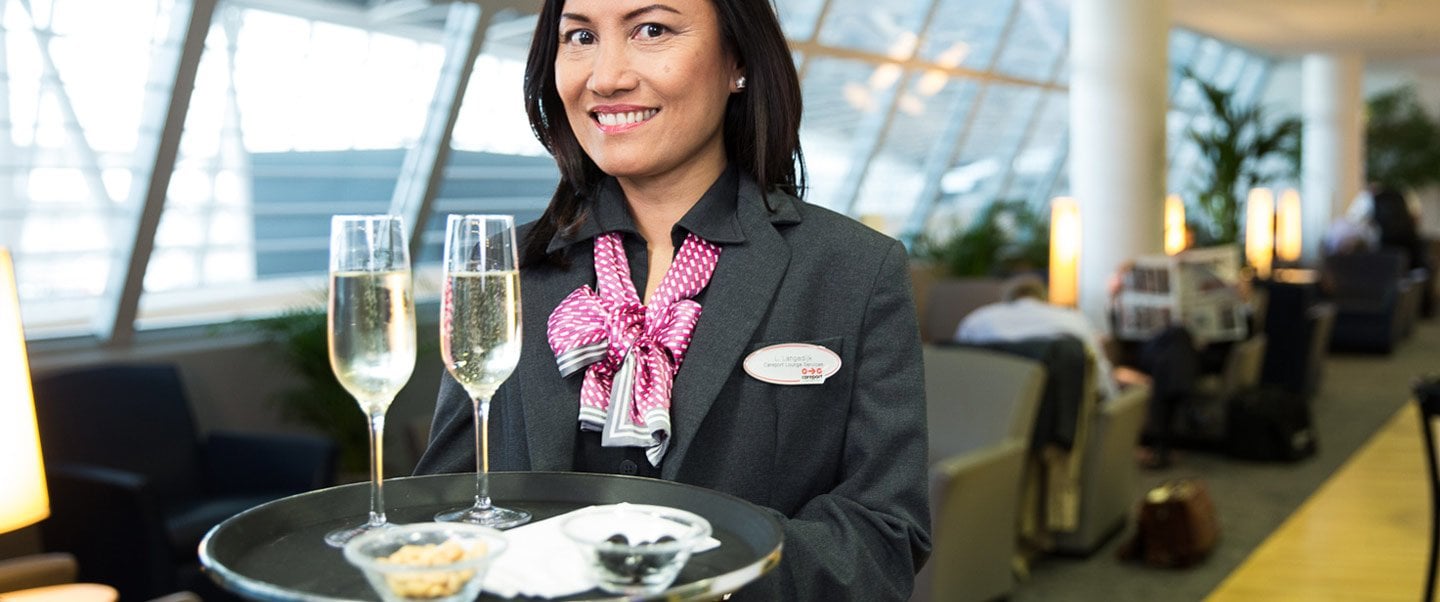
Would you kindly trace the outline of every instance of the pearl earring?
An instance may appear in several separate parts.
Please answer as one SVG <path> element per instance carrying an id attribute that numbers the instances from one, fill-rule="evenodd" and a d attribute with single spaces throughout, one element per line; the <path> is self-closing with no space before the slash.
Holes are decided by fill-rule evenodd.
<path id="1" fill-rule="evenodd" d="M 735 83 L 737 90 L 744 90 L 746 87 L 746 77 L 742 76 L 737 79 Z"/>

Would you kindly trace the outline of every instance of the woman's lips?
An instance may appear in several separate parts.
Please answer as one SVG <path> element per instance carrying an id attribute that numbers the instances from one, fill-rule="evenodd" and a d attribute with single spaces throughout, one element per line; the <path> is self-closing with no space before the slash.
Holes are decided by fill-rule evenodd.
<path id="1" fill-rule="evenodd" d="M 656 109 L 637 109 L 630 110 L 598 110 L 592 111 L 592 118 L 602 132 L 609 134 L 619 133 L 635 129 L 652 119 L 660 111 Z"/>

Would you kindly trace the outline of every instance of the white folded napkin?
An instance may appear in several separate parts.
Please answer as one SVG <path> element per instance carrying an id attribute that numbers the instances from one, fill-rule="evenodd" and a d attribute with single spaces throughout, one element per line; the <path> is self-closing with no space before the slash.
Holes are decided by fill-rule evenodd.
<path id="1" fill-rule="evenodd" d="M 510 598 L 520 595 L 533 597 L 554 598 L 572 595 L 592 589 L 598 584 L 590 573 L 581 549 L 560 530 L 561 521 L 570 514 L 565 514 L 511 529 L 505 532 L 509 546 L 492 564 L 486 576 L 484 589 L 494 595 Z M 693 553 L 697 554 L 719 547 L 720 541 L 709 536 L 694 548 Z"/>

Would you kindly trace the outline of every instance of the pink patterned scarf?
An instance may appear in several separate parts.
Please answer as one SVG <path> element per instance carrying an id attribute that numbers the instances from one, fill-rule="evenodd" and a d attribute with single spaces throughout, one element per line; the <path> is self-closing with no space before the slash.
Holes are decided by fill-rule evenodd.
<path id="1" fill-rule="evenodd" d="M 582 285 L 561 302 L 549 317 L 547 335 L 563 378 L 587 367 L 581 390 L 579 420 L 582 430 L 600 430 L 604 447 L 643 446 L 652 465 L 658 466 L 669 444 L 671 394 L 674 377 L 684 357 L 701 311 L 700 304 L 690 299 L 706 287 L 717 263 L 720 247 L 689 233 L 649 304 L 644 306 L 634 287 L 620 234 L 612 232 L 595 237 L 594 252 L 597 292 Z"/>

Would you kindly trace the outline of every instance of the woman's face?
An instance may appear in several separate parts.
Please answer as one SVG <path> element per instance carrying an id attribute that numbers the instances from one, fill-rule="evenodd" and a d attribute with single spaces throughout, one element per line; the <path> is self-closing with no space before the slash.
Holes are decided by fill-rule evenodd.
<path id="1" fill-rule="evenodd" d="M 559 24 L 560 42 L 556 57 L 556 85 L 571 127 L 585 152 L 605 173 L 619 177 L 641 178 L 700 171 L 718 173 L 725 163 L 723 124 L 727 98 L 737 90 L 735 80 L 742 75 L 724 44 L 712 0 L 566 0 Z"/>

